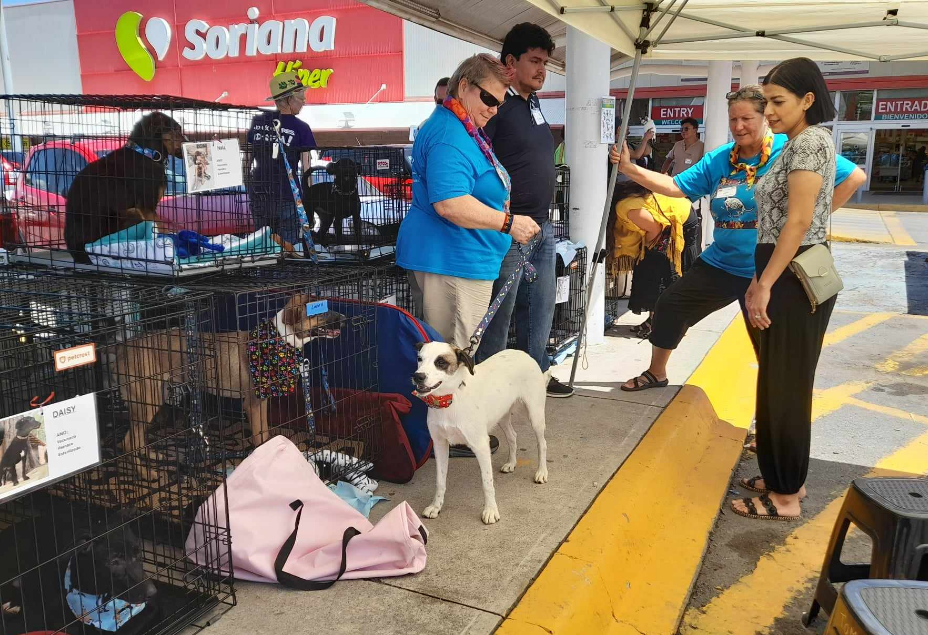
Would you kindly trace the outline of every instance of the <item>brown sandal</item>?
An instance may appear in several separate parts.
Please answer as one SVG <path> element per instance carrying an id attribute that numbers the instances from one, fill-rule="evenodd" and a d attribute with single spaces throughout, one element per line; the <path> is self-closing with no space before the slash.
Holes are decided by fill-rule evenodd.
<path id="1" fill-rule="evenodd" d="M 762 476 L 756 476 L 749 479 L 741 479 L 739 483 L 743 489 L 761 494 L 768 494 L 771 490 L 764 488 L 760 488 L 756 486 L 757 481 L 764 479 Z"/>
<path id="2" fill-rule="evenodd" d="M 757 498 L 765 508 L 767 514 L 758 514 L 752 498 L 746 498 L 740 499 L 747 509 L 747 511 L 742 511 L 734 507 L 733 502 L 730 506 L 733 512 L 740 516 L 751 519 L 784 521 L 785 522 L 793 521 L 801 519 L 801 515 L 793 516 L 783 516 L 779 514 L 775 505 L 766 493 Z"/>

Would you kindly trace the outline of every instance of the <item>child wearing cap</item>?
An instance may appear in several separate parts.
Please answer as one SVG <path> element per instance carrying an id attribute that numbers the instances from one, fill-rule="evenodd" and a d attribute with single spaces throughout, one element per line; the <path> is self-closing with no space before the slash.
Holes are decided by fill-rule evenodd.
<path id="1" fill-rule="evenodd" d="M 280 121 L 280 135 L 286 148 L 286 156 L 291 168 L 294 180 L 302 196 L 300 170 L 300 161 L 304 170 L 308 170 L 310 166 L 310 152 L 316 145 L 310 125 L 297 117 L 305 103 L 305 89 L 295 72 L 286 72 L 273 77 L 269 83 L 271 95 L 266 101 L 274 101 L 277 110 L 264 112 L 254 117 L 247 138 L 252 148 L 254 165 L 248 184 L 252 212 L 256 229 L 267 226 L 286 242 L 297 244 L 300 237 L 300 224 L 283 156 L 274 150 L 278 142 L 273 122 Z"/>

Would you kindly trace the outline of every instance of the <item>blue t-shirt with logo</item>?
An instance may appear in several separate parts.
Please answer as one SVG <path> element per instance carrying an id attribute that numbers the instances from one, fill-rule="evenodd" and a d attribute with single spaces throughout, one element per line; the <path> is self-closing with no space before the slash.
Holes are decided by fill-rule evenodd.
<path id="1" fill-rule="evenodd" d="M 400 227 L 396 250 L 396 263 L 405 269 L 471 279 L 496 280 L 503 258 L 511 245 L 511 237 L 496 230 L 478 229 L 465 229 L 442 217 L 435 211 L 433 204 L 469 194 L 492 209 L 502 210 L 507 196 L 506 189 L 493 165 L 482 152 L 455 115 L 444 107 L 438 107 L 416 137 L 412 151 L 413 201 Z"/>
<path id="2" fill-rule="evenodd" d="M 286 154 L 297 188 L 302 189 L 299 160 L 302 153 L 316 148 L 316 143 L 310 126 L 293 114 L 282 114 L 278 111 L 266 111 L 254 116 L 246 141 L 251 144 L 255 166 L 248 184 L 253 194 L 263 194 L 278 197 L 285 201 L 293 201 L 292 193 L 283 158 L 279 153 L 274 157 L 274 147 L 278 145 L 277 135 L 274 129 L 274 121 L 279 119 L 281 137 L 286 148 Z M 310 166 L 302 166 L 305 171 Z"/>
<path id="3" fill-rule="evenodd" d="M 704 250 L 700 257 L 706 263 L 739 277 L 752 278 L 755 272 L 754 255 L 757 240 L 757 211 L 754 194 L 754 187 L 748 187 L 744 170 L 732 175 L 733 168 L 730 162 L 730 155 L 735 143 L 728 143 L 704 155 L 700 162 L 674 177 L 675 183 L 686 196 L 694 201 L 704 196 L 711 195 L 710 210 L 715 223 L 713 243 Z M 757 178 L 762 177 L 773 164 L 788 139 L 786 135 L 778 134 L 774 136 L 773 153 L 767 163 L 758 170 Z M 839 155 L 836 161 L 836 186 L 845 180 L 857 166 Z M 750 158 L 738 158 L 747 165 L 758 165 L 760 154 Z"/>

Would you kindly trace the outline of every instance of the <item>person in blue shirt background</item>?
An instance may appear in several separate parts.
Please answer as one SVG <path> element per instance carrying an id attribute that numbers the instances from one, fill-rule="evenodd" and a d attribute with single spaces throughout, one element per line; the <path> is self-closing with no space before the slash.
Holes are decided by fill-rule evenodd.
<path id="1" fill-rule="evenodd" d="M 511 80 L 511 71 L 490 54 L 479 54 L 465 60 L 452 75 L 447 96 L 441 107 L 437 107 L 415 140 L 412 152 L 413 200 L 397 237 L 396 263 L 406 269 L 416 310 L 445 340 L 464 348 L 489 307 L 493 282 L 498 276 L 503 259 L 513 239 L 525 245 L 539 232 L 539 225 L 528 216 L 512 215 L 509 210 L 510 177 L 493 152 L 489 141 L 482 130 L 504 99 Z"/>
<path id="2" fill-rule="evenodd" d="M 710 210 L 715 223 L 714 242 L 705 249 L 693 267 L 661 295 L 656 305 L 651 336 L 652 354 L 649 370 L 623 384 L 622 391 L 636 391 L 668 385 L 666 366 L 672 352 L 679 344 L 688 329 L 710 314 L 738 300 L 756 353 L 758 349 L 757 333 L 745 313 L 745 296 L 754 274 L 754 253 L 757 240 L 757 213 L 753 187 L 776 160 L 787 140 L 786 135 L 774 135 L 768 128 L 764 116 L 765 100 L 760 86 L 748 85 L 728 95 L 729 123 L 734 141 L 707 153 L 700 162 L 674 177 L 642 169 L 629 159 L 627 147 L 612 149 L 610 158 L 626 176 L 654 192 L 673 197 L 685 197 L 695 201 L 704 196 L 712 196 Z M 866 179 L 866 175 L 850 161 L 838 155 L 833 204 L 833 210 L 842 207 Z"/>
<path id="3" fill-rule="evenodd" d="M 275 149 L 279 143 L 273 122 L 280 121 L 280 132 L 295 183 L 302 196 L 300 166 L 305 170 L 310 170 L 310 151 L 317 147 L 310 125 L 297 117 L 305 104 L 305 89 L 295 72 L 291 71 L 272 77 L 269 83 L 271 95 L 268 99 L 275 101 L 276 111 L 263 111 L 254 117 L 246 139 L 251 146 L 255 166 L 246 183 L 256 229 L 266 226 L 288 243 L 296 244 L 301 235 L 301 226 L 283 157 Z"/>

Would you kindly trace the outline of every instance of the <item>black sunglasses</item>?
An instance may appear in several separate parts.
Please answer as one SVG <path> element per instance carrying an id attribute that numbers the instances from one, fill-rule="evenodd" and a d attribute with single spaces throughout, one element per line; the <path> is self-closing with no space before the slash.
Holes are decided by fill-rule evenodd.
<path id="1" fill-rule="evenodd" d="M 501 102 L 494 96 L 490 93 L 484 89 L 477 83 L 472 84 L 480 90 L 480 99 L 487 107 L 491 108 L 500 106 Z"/>

